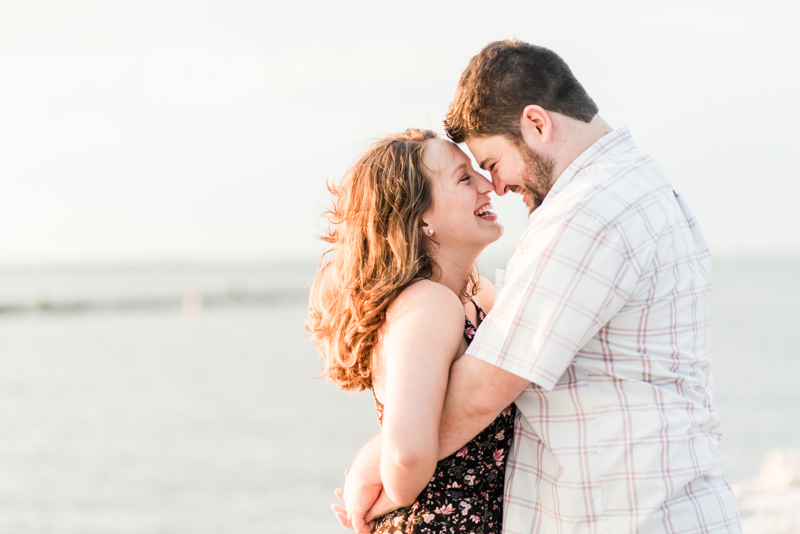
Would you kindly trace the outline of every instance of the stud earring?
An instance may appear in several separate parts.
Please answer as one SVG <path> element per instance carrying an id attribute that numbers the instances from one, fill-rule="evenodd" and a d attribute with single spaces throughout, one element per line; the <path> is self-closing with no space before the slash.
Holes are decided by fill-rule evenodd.
<path id="1" fill-rule="evenodd" d="M 432 228 L 427 228 L 425 231 L 426 235 L 431 236 L 433 235 L 434 231 Z"/>

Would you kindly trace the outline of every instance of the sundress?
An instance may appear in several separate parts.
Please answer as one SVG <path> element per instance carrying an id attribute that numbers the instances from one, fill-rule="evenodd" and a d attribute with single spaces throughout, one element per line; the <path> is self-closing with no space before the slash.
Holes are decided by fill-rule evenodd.
<path id="1" fill-rule="evenodd" d="M 512 404 L 503 410 L 494 421 L 460 450 L 439 462 L 430 481 L 411 506 L 399 509 L 378 518 L 373 534 L 500 534 L 502 527 L 503 496 L 506 458 L 512 441 L 516 407 Z M 472 341 L 477 329 L 466 316 L 464 335 L 468 343 Z M 375 398 L 379 421 L 382 425 L 383 405 Z M 473 302 L 477 310 L 478 324 L 485 318 L 485 313 Z"/>

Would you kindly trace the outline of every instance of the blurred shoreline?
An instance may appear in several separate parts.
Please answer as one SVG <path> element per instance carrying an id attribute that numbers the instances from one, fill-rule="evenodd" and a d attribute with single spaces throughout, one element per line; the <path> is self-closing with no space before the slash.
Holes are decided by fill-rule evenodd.
<path id="1" fill-rule="evenodd" d="M 125 265 L 0 267 L 0 316 L 18 314 L 55 313 L 124 312 L 138 310 L 186 310 L 232 306 L 264 306 L 305 299 L 316 269 L 314 263 L 257 264 L 234 265 L 192 264 L 164 265 Z"/>
<path id="2" fill-rule="evenodd" d="M 106 300 L 53 300 L 42 298 L 35 302 L 5 302 L 0 305 L 0 316 L 5 315 L 39 313 L 81 313 L 115 311 L 154 310 L 168 310 L 196 308 L 251 305 L 255 306 L 276 304 L 295 300 L 306 297 L 307 291 L 289 288 L 284 290 L 279 289 L 242 293 L 234 291 L 227 293 L 210 294 L 186 293 L 180 295 L 152 296 L 137 298 L 122 298 Z"/>
<path id="3" fill-rule="evenodd" d="M 264 263 L 126 263 L 60 265 L 0 266 L 0 316 L 37 313 L 59 313 L 120 312 L 139 310 L 185 310 L 194 307 L 212 308 L 234 306 L 260 306 L 305 300 L 317 269 L 316 260 Z M 737 296 L 718 286 L 731 271 L 736 271 L 749 285 L 762 283 L 761 277 L 773 278 L 777 275 L 794 287 L 799 283 L 788 274 L 800 271 L 800 256 L 754 257 L 724 257 L 714 260 L 714 296 L 726 301 Z M 506 257 L 490 256 L 482 258 L 479 263 L 484 276 L 493 282 L 496 268 L 505 267 Z M 743 296 L 759 298 L 758 287 Z M 798 291 L 789 290 L 778 297 L 794 296 Z"/>

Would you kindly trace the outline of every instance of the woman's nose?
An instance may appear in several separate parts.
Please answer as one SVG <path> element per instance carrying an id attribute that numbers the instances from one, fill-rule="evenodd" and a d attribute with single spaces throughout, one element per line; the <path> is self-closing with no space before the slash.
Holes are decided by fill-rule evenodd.
<path id="1" fill-rule="evenodd" d="M 481 175 L 482 180 L 478 188 L 478 192 L 482 194 L 490 193 L 490 191 L 494 191 L 495 187 L 493 183 L 488 180 L 485 176 Z"/>

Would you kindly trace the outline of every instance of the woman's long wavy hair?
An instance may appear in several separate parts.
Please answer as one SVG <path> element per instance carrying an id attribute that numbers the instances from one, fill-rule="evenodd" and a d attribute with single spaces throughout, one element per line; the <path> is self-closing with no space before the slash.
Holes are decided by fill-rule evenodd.
<path id="1" fill-rule="evenodd" d="M 409 129 L 402 133 L 387 136 L 367 148 L 339 186 L 329 185 L 335 204 L 327 213 L 329 220 L 328 232 L 322 238 L 333 245 L 322 257 L 319 270 L 310 292 L 308 329 L 325 361 L 324 373 L 341 388 L 347 390 L 361 390 L 372 387 L 371 369 L 372 351 L 377 341 L 377 333 L 385 319 L 387 307 L 410 284 L 421 279 L 434 279 L 437 275 L 437 267 L 431 255 L 435 242 L 421 232 L 422 216 L 432 205 L 431 188 L 422 160 L 426 143 L 437 136 L 429 130 Z M 461 296 L 463 301 L 477 293 L 479 276 L 476 268 L 472 269 Z M 333 253 L 333 258 L 327 262 L 328 253 Z"/>

